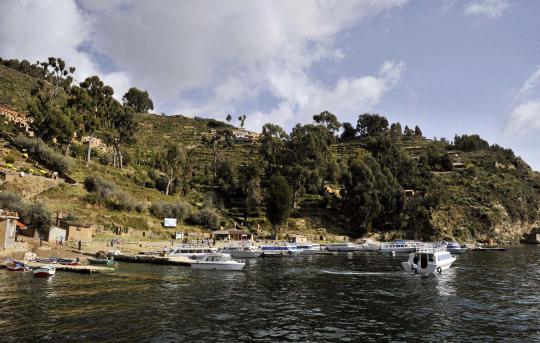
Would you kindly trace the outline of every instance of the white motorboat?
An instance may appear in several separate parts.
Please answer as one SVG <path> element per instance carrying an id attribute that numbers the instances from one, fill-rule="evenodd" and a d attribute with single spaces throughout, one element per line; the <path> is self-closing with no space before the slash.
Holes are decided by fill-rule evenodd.
<path id="1" fill-rule="evenodd" d="M 166 255 L 168 256 L 175 257 L 180 256 L 187 257 L 191 259 L 195 259 L 206 254 L 216 253 L 218 249 L 211 247 L 207 246 L 185 245 L 180 245 L 172 248 Z"/>
<path id="2" fill-rule="evenodd" d="M 423 246 L 423 242 L 411 241 L 397 240 L 391 243 L 381 243 L 379 250 L 381 253 L 411 253 L 416 251 Z"/>
<path id="3" fill-rule="evenodd" d="M 441 273 L 445 270 L 449 269 L 452 264 L 456 260 L 445 247 L 428 247 L 424 248 L 420 248 L 417 252 L 410 254 L 408 261 L 401 263 L 405 271 L 422 274 L 432 274 L 436 272 Z"/>
<path id="4" fill-rule="evenodd" d="M 264 257 L 270 256 L 272 257 L 276 257 L 291 256 L 300 254 L 302 251 L 297 245 L 289 244 L 283 245 L 279 245 L 265 245 L 261 246 L 262 253 L 261 256 Z"/>
<path id="5" fill-rule="evenodd" d="M 235 258 L 257 258 L 262 254 L 262 250 L 258 247 L 254 245 L 229 245 L 219 250 L 220 252 L 228 254 Z"/>
<path id="6" fill-rule="evenodd" d="M 331 243 L 326 245 L 326 249 L 329 251 L 338 251 L 336 252 L 345 251 L 354 251 L 359 250 L 358 246 L 356 244 L 348 242 L 344 242 L 342 243 Z"/>
<path id="7" fill-rule="evenodd" d="M 44 265 L 42 266 L 37 268 L 33 270 L 33 276 L 43 278 L 51 276 L 55 274 L 56 269 L 54 266 Z"/>
<path id="8" fill-rule="evenodd" d="M 297 245 L 297 247 L 300 251 L 301 249 L 300 254 L 305 255 L 312 255 L 322 251 L 320 244 L 306 243 L 304 243 L 302 244 Z"/>
<path id="9" fill-rule="evenodd" d="M 450 243 L 446 243 L 446 249 L 452 254 L 462 254 L 468 250 L 468 248 L 460 245 L 459 243 L 455 242 L 448 242 Z"/>
<path id="10" fill-rule="evenodd" d="M 245 263 L 243 262 L 237 261 L 231 258 L 230 254 L 216 253 L 212 253 L 206 254 L 200 256 L 190 264 L 192 269 L 207 270 L 226 270 L 235 271 L 244 269 Z"/>

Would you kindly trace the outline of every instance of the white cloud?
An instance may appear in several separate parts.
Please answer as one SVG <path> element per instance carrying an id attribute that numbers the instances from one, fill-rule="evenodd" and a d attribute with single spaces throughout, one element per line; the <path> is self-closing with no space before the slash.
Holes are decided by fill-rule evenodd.
<path id="1" fill-rule="evenodd" d="M 539 85 L 540 77 L 540 66 L 538 65 L 516 93 L 514 97 L 514 104 L 516 104 L 508 118 L 504 130 L 506 134 L 523 134 L 533 132 L 540 129 L 540 99 L 534 96 L 540 95 Z"/>
<path id="2" fill-rule="evenodd" d="M 537 86 L 540 79 L 540 65 L 535 68 L 537 69 L 529 76 L 529 77 L 518 91 L 515 96 L 515 101 L 518 101 L 524 98 L 525 98 L 531 94 Z"/>
<path id="3" fill-rule="evenodd" d="M 338 79 L 333 87 L 324 84 L 314 76 L 313 69 L 317 63 L 338 63 L 346 56 L 337 43 L 342 35 L 356 25 L 383 12 L 403 5 L 409 0 L 290 1 L 286 0 L 176 1 L 171 0 L 149 1 L 124 0 L 104 1 L 73 0 L 28 2 L 7 0 L 0 3 L 0 56 L 43 60 L 49 56 L 63 57 L 71 65 L 77 65 L 79 78 L 99 73 L 104 81 L 111 84 L 120 98 L 129 85 L 149 90 L 158 111 L 168 108 L 181 113 L 223 118 L 224 114 L 244 112 L 247 104 L 256 109 L 259 101 L 266 99 L 265 110 L 248 114 L 248 125 L 253 128 L 267 119 L 281 124 L 309 120 L 313 114 L 326 109 L 341 113 L 369 110 L 397 83 L 404 67 L 403 63 L 385 62 L 376 75 L 345 77 Z M 104 73 L 94 58 L 104 55 L 109 73 Z"/>
<path id="4" fill-rule="evenodd" d="M 464 11 L 466 15 L 483 17 L 490 18 L 497 18 L 502 16 L 505 10 L 507 10 L 510 6 L 507 0 L 474 0 L 464 5 Z"/>
<path id="5" fill-rule="evenodd" d="M 124 90 L 129 81 L 127 73 L 103 73 L 89 54 L 81 49 L 82 45 L 89 43 L 94 23 L 92 17 L 82 11 L 77 5 L 75 1 L 68 0 L 64 1 L 42 0 L 37 2 L 29 1 L 0 1 L 0 55 L 4 58 L 11 58 L 26 59 L 32 62 L 45 60 L 51 56 L 64 58 L 69 66 L 76 66 L 75 78 L 80 81 L 89 76 L 99 74 L 107 82 L 114 86 L 117 91 L 115 95 L 120 99 L 123 93 L 118 90 Z"/>
<path id="6" fill-rule="evenodd" d="M 535 99 L 523 103 L 518 106 L 514 108 L 509 118 L 506 128 L 507 134 L 513 134 L 528 133 L 533 131 L 540 130 L 540 99 Z"/>

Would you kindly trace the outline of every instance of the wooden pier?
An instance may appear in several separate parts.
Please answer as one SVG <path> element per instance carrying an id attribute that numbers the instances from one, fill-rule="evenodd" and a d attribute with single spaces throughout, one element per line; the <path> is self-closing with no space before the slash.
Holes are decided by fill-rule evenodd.
<path id="1" fill-rule="evenodd" d="M 32 269 L 38 268 L 43 266 L 48 265 L 55 267 L 57 271 L 66 272 L 70 272 L 84 274 L 109 273 L 115 271 L 115 268 L 109 267 L 100 266 L 84 265 L 70 265 L 54 264 L 50 264 L 34 262 L 23 262 L 26 266 Z M 0 263 L 0 268 L 6 268 L 5 262 Z"/>
<path id="2" fill-rule="evenodd" d="M 116 261 L 134 263 L 142 263 L 155 264 L 168 265 L 191 266 L 192 260 L 186 257 L 181 256 L 167 257 L 155 255 L 122 255 L 114 255 L 115 262 Z"/>

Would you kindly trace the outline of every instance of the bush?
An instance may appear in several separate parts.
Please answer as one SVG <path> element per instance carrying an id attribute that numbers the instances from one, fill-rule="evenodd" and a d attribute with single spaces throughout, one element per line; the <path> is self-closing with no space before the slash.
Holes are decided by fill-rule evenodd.
<path id="1" fill-rule="evenodd" d="M 113 210 L 128 211 L 137 210 L 140 214 L 144 209 L 144 205 L 138 202 L 128 193 L 117 189 L 116 184 L 97 176 L 87 176 L 84 181 L 84 186 L 87 191 L 91 193 L 85 197 L 86 201 L 93 204 L 102 204 Z"/>
<path id="2" fill-rule="evenodd" d="M 482 139 L 479 135 L 475 134 L 473 135 L 464 135 L 460 136 L 456 135 L 454 139 L 454 144 L 456 148 L 462 151 L 468 152 L 480 150 L 486 150 L 490 148 L 488 142 Z"/>
<path id="3" fill-rule="evenodd" d="M 11 164 L 13 164 L 16 160 L 16 158 L 12 153 L 8 153 L 10 154 L 6 155 L 4 159 L 6 163 Z"/>
<path id="4" fill-rule="evenodd" d="M 23 199 L 17 194 L 9 192 L 3 191 L 5 192 L 0 192 L 0 208 L 3 209 L 18 212 L 22 216 L 25 211 L 26 205 Z"/>
<path id="5" fill-rule="evenodd" d="M 29 155 L 30 155 L 39 162 L 51 169 L 62 173 L 66 173 L 69 171 L 70 165 L 68 160 L 64 156 L 45 144 L 41 139 L 34 139 L 21 135 L 19 135 L 13 139 L 13 144 L 20 149 L 26 149 Z"/>
<path id="6" fill-rule="evenodd" d="M 174 203 L 160 202 L 152 204 L 150 208 L 150 212 L 155 216 L 159 218 L 176 218 L 180 220 L 184 220 L 192 215 L 192 206 L 186 202 L 182 201 L 180 202 Z"/>
<path id="7" fill-rule="evenodd" d="M 189 219 L 190 222 L 197 225 L 201 225 L 210 230 L 215 230 L 219 229 L 220 225 L 221 225 L 222 219 L 221 215 L 216 212 L 216 210 L 212 209 L 203 208 L 203 209 L 193 212 Z"/>

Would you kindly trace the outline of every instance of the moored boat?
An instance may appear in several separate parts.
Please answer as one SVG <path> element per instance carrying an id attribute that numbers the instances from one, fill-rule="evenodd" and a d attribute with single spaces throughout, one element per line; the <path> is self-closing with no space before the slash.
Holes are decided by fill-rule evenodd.
<path id="1" fill-rule="evenodd" d="M 54 275 L 56 271 L 56 268 L 52 266 L 48 265 L 45 265 L 34 269 L 33 271 L 33 275 L 36 277 L 44 278 L 47 277 Z"/>
<path id="2" fill-rule="evenodd" d="M 462 254 L 468 250 L 468 248 L 460 245 L 459 243 L 455 242 L 450 242 L 446 243 L 446 249 L 452 254 Z"/>
<path id="3" fill-rule="evenodd" d="M 216 253 L 211 253 L 209 254 L 201 255 L 195 260 L 191 263 L 191 269 L 208 270 L 223 270 L 236 271 L 244 269 L 245 263 L 243 262 L 237 261 L 231 258 L 230 254 Z"/>
<path id="4" fill-rule="evenodd" d="M 379 249 L 381 253 L 411 253 L 416 251 L 423 246 L 422 242 L 413 241 L 397 240 L 391 243 L 382 243 Z"/>
<path id="5" fill-rule="evenodd" d="M 26 268 L 24 263 L 22 262 L 11 259 L 7 259 L 5 262 L 6 268 L 11 271 L 24 271 Z"/>
<path id="6" fill-rule="evenodd" d="M 342 243 L 331 243 L 326 245 L 326 249 L 329 251 L 334 251 L 338 252 L 343 251 L 341 252 L 354 251 L 359 250 L 356 244 L 348 242 L 344 242 Z"/>
<path id="7" fill-rule="evenodd" d="M 291 256 L 300 254 L 301 252 L 297 245 L 289 244 L 284 245 L 265 245 L 261 246 L 262 253 L 261 256 L 264 257 L 276 257 Z"/>
<path id="8" fill-rule="evenodd" d="M 189 245 L 181 245 L 173 247 L 165 256 L 173 256 L 171 257 L 180 256 L 187 257 L 192 259 L 196 259 L 198 257 L 217 252 L 217 249 L 212 247 L 207 246 L 203 246 Z"/>
<path id="9" fill-rule="evenodd" d="M 230 245 L 218 250 L 222 253 L 229 254 L 235 258 L 257 258 L 262 254 L 262 250 L 258 247 L 254 245 Z"/>
<path id="10" fill-rule="evenodd" d="M 113 266 L 115 262 L 114 263 L 114 258 L 109 258 L 105 259 L 101 258 L 93 258 L 89 257 L 88 260 L 88 261 L 90 264 L 101 265 Z"/>
<path id="11" fill-rule="evenodd" d="M 408 261 L 401 263 L 405 271 L 422 274 L 432 274 L 436 272 L 441 273 L 445 270 L 449 269 L 450 267 L 456 259 L 447 251 L 445 247 L 424 247 L 426 248 L 421 248 L 416 252 L 410 254 Z"/>
<path id="12" fill-rule="evenodd" d="M 297 250 L 298 248 L 300 250 L 300 254 L 305 255 L 313 255 L 317 253 L 322 251 L 321 245 L 320 244 L 308 243 L 297 244 Z"/>

